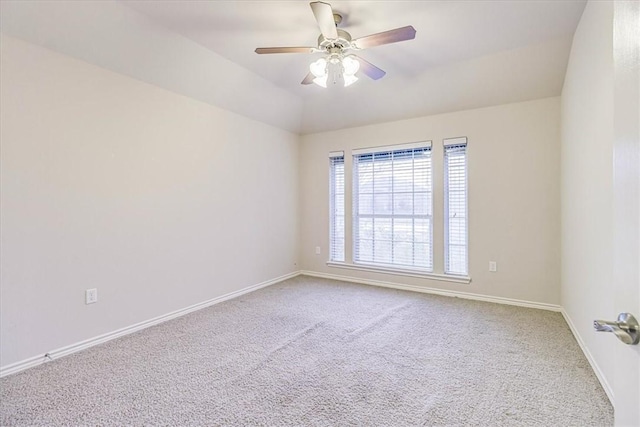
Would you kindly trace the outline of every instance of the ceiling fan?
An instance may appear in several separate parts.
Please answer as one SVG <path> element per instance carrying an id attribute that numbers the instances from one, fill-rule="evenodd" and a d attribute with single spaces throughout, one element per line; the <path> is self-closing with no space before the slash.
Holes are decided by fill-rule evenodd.
<path id="1" fill-rule="evenodd" d="M 254 51 L 259 54 L 292 53 L 323 53 L 327 55 L 310 64 L 309 71 L 306 77 L 302 80 L 301 84 L 306 85 L 314 83 L 326 88 L 330 77 L 335 85 L 341 78 L 344 82 L 344 86 L 348 86 L 358 80 L 356 73 L 360 70 L 373 80 L 378 80 L 386 74 L 383 70 L 349 51 L 356 51 L 381 45 L 414 39 L 417 31 L 411 26 L 407 26 L 355 39 L 347 32 L 336 27 L 342 20 L 342 15 L 333 12 L 330 4 L 318 1 L 309 3 L 321 31 L 317 47 L 270 47 L 258 48 Z"/>

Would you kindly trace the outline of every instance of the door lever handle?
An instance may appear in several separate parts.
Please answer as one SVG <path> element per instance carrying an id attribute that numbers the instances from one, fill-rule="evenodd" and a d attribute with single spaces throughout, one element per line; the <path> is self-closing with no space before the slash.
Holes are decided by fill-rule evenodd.
<path id="1" fill-rule="evenodd" d="M 620 313 L 616 321 L 595 320 L 593 324 L 596 331 L 601 332 L 613 332 L 623 343 L 630 345 L 637 345 L 640 341 L 640 326 L 634 316 L 628 313 Z"/>

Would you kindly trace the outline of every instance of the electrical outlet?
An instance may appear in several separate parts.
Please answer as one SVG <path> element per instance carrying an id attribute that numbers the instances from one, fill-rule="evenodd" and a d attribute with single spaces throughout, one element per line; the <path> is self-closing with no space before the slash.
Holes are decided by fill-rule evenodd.
<path id="1" fill-rule="evenodd" d="M 493 261 L 490 261 L 489 264 L 489 271 L 492 272 L 497 272 L 497 262 Z"/>
<path id="2" fill-rule="evenodd" d="M 88 304 L 92 304 L 97 302 L 98 300 L 98 295 L 97 288 L 92 288 L 94 289 L 87 289 L 85 292 L 85 303 Z"/>
<path id="3" fill-rule="evenodd" d="M 315 251 L 316 255 L 320 255 L 321 253 L 321 248 L 320 246 L 316 246 Z"/>

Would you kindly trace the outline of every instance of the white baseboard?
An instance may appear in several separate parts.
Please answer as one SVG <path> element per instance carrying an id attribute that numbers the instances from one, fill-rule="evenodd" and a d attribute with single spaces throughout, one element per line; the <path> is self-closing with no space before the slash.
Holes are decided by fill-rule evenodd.
<path id="1" fill-rule="evenodd" d="M 41 364 L 88 348 L 149 327 L 187 314 L 257 290 L 297 276 L 301 273 L 297 271 L 292 273 L 285 275 L 251 286 L 178 310 L 132 325 L 101 335 L 73 344 L 53 350 L 45 354 L 36 356 L 5 366 L 0 367 L 0 378 Z"/>
<path id="2" fill-rule="evenodd" d="M 593 357 L 570 317 L 563 308 L 561 312 L 564 318 L 575 338 L 579 346 L 587 359 L 610 401 L 615 409 L 614 400 L 614 393 L 612 388 Z"/>
<path id="3" fill-rule="evenodd" d="M 303 270 L 299 274 L 315 277 L 324 278 L 343 281 L 390 288 L 431 294 L 475 300 L 510 305 L 560 312 L 562 308 L 558 305 L 498 297 L 489 296 L 465 292 L 444 290 L 434 288 L 390 282 L 344 276 Z"/>

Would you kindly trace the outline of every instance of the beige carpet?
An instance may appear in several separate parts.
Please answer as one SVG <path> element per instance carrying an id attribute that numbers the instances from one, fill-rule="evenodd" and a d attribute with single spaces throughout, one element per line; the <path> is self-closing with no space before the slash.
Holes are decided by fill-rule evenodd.
<path id="1" fill-rule="evenodd" d="M 551 312 L 343 283 L 302 276 L 0 380 L 1 425 L 198 425 L 395 426 L 430 425 L 514 426 L 604 426 L 613 424 L 613 409 L 560 314 Z"/>

